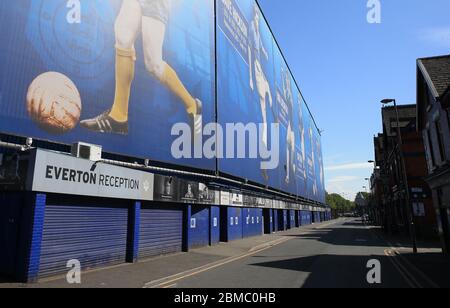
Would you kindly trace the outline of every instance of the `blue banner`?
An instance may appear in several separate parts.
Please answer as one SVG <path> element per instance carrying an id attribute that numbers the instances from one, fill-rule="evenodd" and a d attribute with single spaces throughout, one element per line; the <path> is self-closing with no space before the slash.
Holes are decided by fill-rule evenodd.
<path id="1" fill-rule="evenodd" d="M 247 144 L 246 149 L 247 156 L 238 158 L 219 158 L 219 171 L 239 177 L 320 202 L 325 202 L 325 193 L 323 181 L 323 167 L 320 136 L 312 117 L 264 17 L 255 0 L 217 0 L 217 29 L 217 105 L 219 124 L 223 127 L 230 123 L 241 123 L 249 127 L 253 123 L 260 125 L 257 138 L 260 146 L 271 150 L 273 137 L 279 138 L 279 163 L 276 169 L 261 169 L 262 156 L 257 159 L 251 158 L 251 150 Z M 270 129 L 273 124 L 279 125 L 279 136 L 274 136 L 274 131 Z M 248 133 L 247 142 L 251 142 L 254 135 Z M 239 143 L 235 140 L 234 147 L 238 147 Z"/>
<path id="2" fill-rule="evenodd" d="M 214 19 L 214 2 L 209 0 L 23 0 L 19 1 L 0 1 L 0 25 L 3 42 L 0 46 L 0 131 L 2 132 L 71 144 L 80 141 L 103 145 L 104 151 L 180 165 L 212 170 L 216 167 L 215 159 L 175 159 L 171 152 L 171 146 L 176 137 L 170 134 L 174 123 L 185 123 L 193 127 L 194 121 L 202 117 L 204 123 L 215 122 Z"/>

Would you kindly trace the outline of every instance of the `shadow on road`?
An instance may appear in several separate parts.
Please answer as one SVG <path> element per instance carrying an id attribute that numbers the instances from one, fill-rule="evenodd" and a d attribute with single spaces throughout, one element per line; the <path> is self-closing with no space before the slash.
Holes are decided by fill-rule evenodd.
<path id="1" fill-rule="evenodd" d="M 450 288 L 450 258 L 446 257 L 441 253 L 434 252 L 430 253 L 421 253 L 417 254 L 407 253 L 401 253 L 401 256 L 407 260 L 408 264 L 412 264 L 416 268 L 422 273 L 415 272 L 419 277 L 423 274 L 425 274 L 429 280 L 430 279 L 441 288 Z"/>
<path id="2" fill-rule="evenodd" d="M 329 229 L 325 228 L 319 229 L 313 229 L 307 234 L 303 234 L 285 235 L 305 240 L 316 240 L 327 244 L 341 246 L 356 246 L 379 247 L 385 247 L 386 243 L 382 238 L 377 235 L 380 229 L 377 227 L 367 227 L 361 222 L 354 221 L 345 223 L 337 228 Z"/>
<path id="3" fill-rule="evenodd" d="M 308 234 L 289 235 L 305 242 L 301 245 L 308 245 L 308 241 L 317 241 L 328 245 L 342 247 L 338 249 L 334 249 L 332 253 L 293 258 L 288 256 L 283 260 L 267 262 L 256 262 L 251 265 L 256 266 L 309 273 L 308 277 L 305 281 L 303 287 L 308 288 L 371 288 L 375 287 L 384 288 L 435 287 L 450 287 L 450 260 L 441 254 L 431 250 L 427 253 L 422 253 L 417 255 L 411 254 L 407 244 L 401 245 L 407 249 L 399 250 L 401 255 L 388 256 L 384 254 L 392 248 L 387 243 L 380 228 L 366 226 L 360 221 L 350 221 L 330 229 L 312 229 Z M 367 266 L 368 261 L 374 259 L 380 261 L 382 273 L 382 285 L 372 285 L 368 283 L 366 278 L 370 269 Z"/>
<path id="4" fill-rule="evenodd" d="M 267 262 L 252 264 L 252 266 L 256 266 L 310 273 L 302 287 L 305 288 L 407 288 L 408 284 L 403 280 L 398 272 L 393 267 L 389 257 L 376 255 L 368 256 L 334 255 L 321 255 L 300 258 L 296 258 L 271 262 Z M 367 266 L 368 261 L 374 259 L 380 261 L 381 265 L 381 272 L 382 284 L 369 284 L 367 281 L 367 274 L 369 270 Z"/>

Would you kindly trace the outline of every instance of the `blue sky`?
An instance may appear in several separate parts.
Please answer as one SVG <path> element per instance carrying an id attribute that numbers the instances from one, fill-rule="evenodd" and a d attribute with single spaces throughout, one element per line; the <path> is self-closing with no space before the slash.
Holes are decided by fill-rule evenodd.
<path id="1" fill-rule="evenodd" d="M 327 187 L 328 191 L 342 194 L 350 199 L 368 183 L 364 179 L 370 176 L 374 167 L 366 162 L 373 158 L 373 136 L 381 130 L 381 111 L 379 101 L 383 98 L 389 97 L 396 98 L 400 104 L 415 103 L 416 83 L 416 58 L 450 54 L 450 0 L 381 0 L 381 24 L 371 24 L 367 22 L 368 0 L 259 0 L 260 4 L 283 51 L 316 120 L 320 129 L 324 131 L 322 138 Z"/>

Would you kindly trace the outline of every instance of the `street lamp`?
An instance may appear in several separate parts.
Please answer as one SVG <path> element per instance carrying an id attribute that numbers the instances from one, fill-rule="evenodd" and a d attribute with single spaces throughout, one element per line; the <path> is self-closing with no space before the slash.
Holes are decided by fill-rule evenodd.
<path id="1" fill-rule="evenodd" d="M 403 142 L 401 132 L 400 123 L 400 119 L 398 107 L 395 99 L 384 99 L 380 102 L 384 105 L 393 103 L 396 114 L 397 127 L 397 131 L 400 157 L 403 171 L 403 182 L 406 193 L 407 213 L 409 221 L 409 227 L 411 239 L 413 247 L 413 252 L 416 254 L 418 251 L 417 246 L 417 242 L 415 228 L 410 201 L 410 194 L 408 184 L 408 178 L 406 170 L 406 165 L 404 156 L 403 151 Z"/>

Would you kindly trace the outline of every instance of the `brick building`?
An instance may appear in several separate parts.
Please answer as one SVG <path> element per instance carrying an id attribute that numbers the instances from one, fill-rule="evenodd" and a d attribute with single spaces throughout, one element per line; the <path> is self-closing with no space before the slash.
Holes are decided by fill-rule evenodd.
<path id="1" fill-rule="evenodd" d="M 399 105 L 400 128 L 404 145 L 400 148 L 397 133 L 397 119 L 394 107 L 386 107 L 382 109 L 383 133 L 374 138 L 375 157 L 376 167 L 372 177 L 371 186 L 375 201 L 378 206 L 378 219 L 388 232 L 397 233 L 408 233 L 408 205 L 411 209 L 418 237 L 425 238 L 433 238 L 437 233 L 431 192 L 424 178 L 427 174 L 427 169 L 423 139 L 416 129 L 416 105 Z M 404 156 L 407 178 L 405 184 L 402 160 Z"/>
<path id="2" fill-rule="evenodd" d="M 417 62 L 417 126 L 418 130 L 423 136 L 425 145 L 427 162 L 427 175 L 426 180 L 432 190 L 435 211 L 444 253 L 450 253 L 450 167 L 450 130 L 449 126 L 450 118 L 450 55 L 437 57 L 420 59 Z"/>

